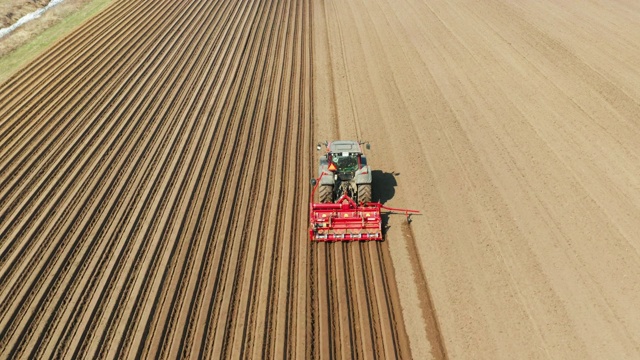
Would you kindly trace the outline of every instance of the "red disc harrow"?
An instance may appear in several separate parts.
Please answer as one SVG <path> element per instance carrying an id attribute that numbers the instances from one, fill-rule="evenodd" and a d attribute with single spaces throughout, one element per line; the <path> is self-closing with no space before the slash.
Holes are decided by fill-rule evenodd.
<path id="1" fill-rule="evenodd" d="M 373 202 L 358 204 L 345 193 L 335 203 L 313 203 L 314 195 L 320 181 L 318 177 L 311 193 L 310 204 L 310 221 L 309 236 L 312 241 L 358 241 L 383 240 L 382 231 L 382 220 L 381 216 L 382 208 L 391 212 L 404 213 L 408 220 L 410 215 L 420 213 L 416 210 L 402 209 L 387 207 L 378 202 Z"/>

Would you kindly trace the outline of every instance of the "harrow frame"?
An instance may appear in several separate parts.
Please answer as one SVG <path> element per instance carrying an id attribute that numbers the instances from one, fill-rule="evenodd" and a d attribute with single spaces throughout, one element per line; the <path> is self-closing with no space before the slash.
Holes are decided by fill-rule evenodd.
<path id="1" fill-rule="evenodd" d="M 404 213 L 409 222 L 411 214 L 419 214 L 418 210 L 403 209 L 387 207 L 378 202 L 370 202 L 357 205 L 354 200 L 345 193 L 335 203 L 314 203 L 313 199 L 323 173 L 315 182 L 310 198 L 309 217 L 310 221 L 309 234 L 311 241 L 333 242 L 338 241 L 383 241 L 382 224 L 382 208 L 391 213 Z"/>

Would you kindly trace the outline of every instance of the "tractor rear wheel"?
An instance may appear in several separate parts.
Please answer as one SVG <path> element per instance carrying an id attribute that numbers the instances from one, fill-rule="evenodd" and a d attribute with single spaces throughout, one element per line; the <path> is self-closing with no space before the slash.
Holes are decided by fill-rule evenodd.
<path id="1" fill-rule="evenodd" d="M 358 203 L 368 203 L 372 201 L 372 188 L 371 184 L 359 184 L 357 188 L 358 190 Z"/>
<path id="2" fill-rule="evenodd" d="M 331 185 L 320 185 L 318 189 L 318 191 L 320 203 L 329 203 L 333 202 L 333 195 L 332 190 L 333 192 L 333 186 Z"/>

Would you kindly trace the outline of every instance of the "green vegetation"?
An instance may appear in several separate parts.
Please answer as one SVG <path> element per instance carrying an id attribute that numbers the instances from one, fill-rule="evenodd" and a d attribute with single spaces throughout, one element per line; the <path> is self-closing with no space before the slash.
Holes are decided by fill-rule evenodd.
<path id="1" fill-rule="evenodd" d="M 57 41 L 69 33 L 79 25 L 108 6 L 111 0 L 92 0 L 74 12 L 43 32 L 0 59 L 0 82 L 5 80 L 21 67 L 29 62 Z"/>

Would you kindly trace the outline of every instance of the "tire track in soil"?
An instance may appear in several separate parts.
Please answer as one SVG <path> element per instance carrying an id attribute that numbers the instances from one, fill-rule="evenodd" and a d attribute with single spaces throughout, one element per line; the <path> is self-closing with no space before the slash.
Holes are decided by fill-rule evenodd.
<path id="1" fill-rule="evenodd" d="M 420 302 L 420 307 L 422 311 L 422 315 L 425 322 L 425 331 L 432 350 L 432 354 L 435 359 L 448 359 L 448 356 L 440 327 L 436 310 L 432 298 L 431 292 L 419 257 L 412 228 L 408 223 L 402 224 L 402 234 L 407 240 L 409 246 L 408 253 L 414 254 L 411 258 L 411 265 L 416 281 L 416 285 Z"/>

